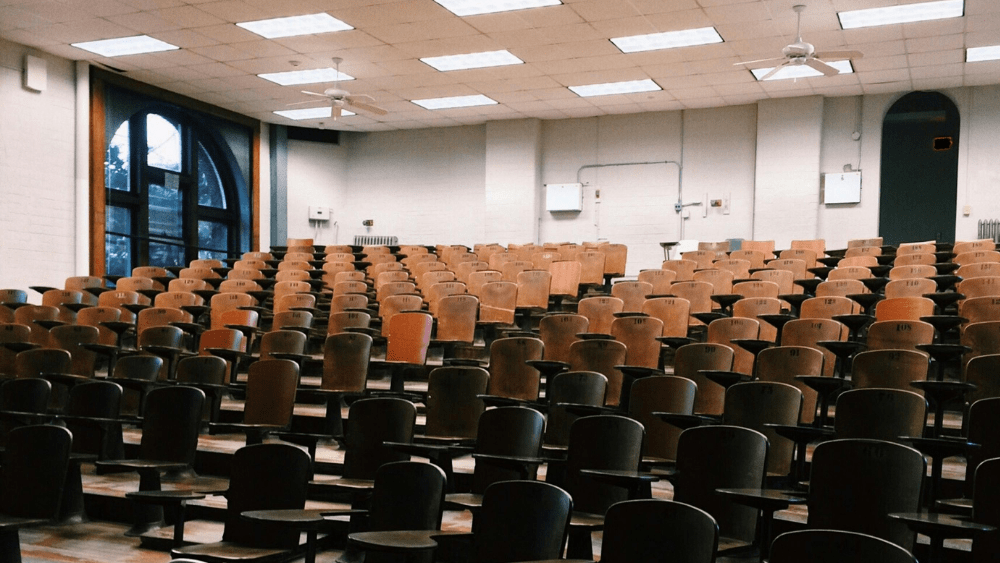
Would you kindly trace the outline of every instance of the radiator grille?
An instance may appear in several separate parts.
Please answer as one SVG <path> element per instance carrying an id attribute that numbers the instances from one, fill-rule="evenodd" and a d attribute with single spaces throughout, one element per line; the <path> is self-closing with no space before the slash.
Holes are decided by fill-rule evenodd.
<path id="1" fill-rule="evenodd" d="M 978 239 L 991 239 L 996 242 L 1000 242 L 1000 220 L 996 219 L 991 220 L 982 220 L 978 221 Z"/>
<path id="2" fill-rule="evenodd" d="M 368 235 L 356 235 L 354 238 L 354 245 L 359 246 L 370 246 L 393 245 L 398 245 L 398 236 Z"/>

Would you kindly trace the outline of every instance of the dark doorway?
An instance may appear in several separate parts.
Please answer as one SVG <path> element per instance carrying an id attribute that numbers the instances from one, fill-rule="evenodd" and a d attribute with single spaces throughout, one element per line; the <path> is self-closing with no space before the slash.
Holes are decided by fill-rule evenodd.
<path id="1" fill-rule="evenodd" d="M 882 140 L 879 232 L 886 244 L 932 240 L 953 242 L 955 234 L 957 197 L 958 147 L 960 116 L 955 104 L 944 95 L 934 92 L 914 92 L 903 97 L 890 108 L 883 122 Z"/>

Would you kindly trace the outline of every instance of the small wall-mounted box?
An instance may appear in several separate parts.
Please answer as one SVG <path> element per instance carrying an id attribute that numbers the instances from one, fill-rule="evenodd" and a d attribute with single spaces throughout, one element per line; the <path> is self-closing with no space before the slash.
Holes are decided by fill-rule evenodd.
<path id="1" fill-rule="evenodd" d="M 309 219 L 312 221 L 328 221 L 330 218 L 330 210 L 328 207 L 320 206 L 309 206 L 308 211 Z"/>
<path id="2" fill-rule="evenodd" d="M 24 74 L 23 79 L 24 87 L 30 90 L 38 92 L 46 91 L 47 85 L 47 63 L 45 59 L 28 55 L 26 55 L 24 61 Z"/>
<path id="3" fill-rule="evenodd" d="M 552 212 L 580 212 L 583 208 L 583 193 L 582 184 L 577 183 L 573 184 L 546 184 L 546 210 Z"/>

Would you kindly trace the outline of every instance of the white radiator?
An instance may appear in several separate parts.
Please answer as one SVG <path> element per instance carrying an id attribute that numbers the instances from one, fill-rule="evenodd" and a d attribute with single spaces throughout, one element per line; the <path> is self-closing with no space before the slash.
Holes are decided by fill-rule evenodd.
<path id="1" fill-rule="evenodd" d="M 359 246 L 373 246 L 396 245 L 398 244 L 398 236 L 366 235 L 356 235 L 354 238 L 354 245 Z"/>
<path id="2" fill-rule="evenodd" d="M 992 219 L 994 220 L 980 220 L 978 223 L 978 239 L 993 239 L 995 242 L 1000 240 L 1000 220 Z"/>

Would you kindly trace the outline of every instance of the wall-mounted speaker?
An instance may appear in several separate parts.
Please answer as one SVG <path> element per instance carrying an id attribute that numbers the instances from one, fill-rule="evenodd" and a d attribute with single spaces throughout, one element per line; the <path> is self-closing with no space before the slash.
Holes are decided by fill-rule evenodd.
<path id="1" fill-rule="evenodd" d="M 38 92 L 43 92 L 47 87 L 47 60 L 26 54 L 24 65 L 24 88 Z"/>

